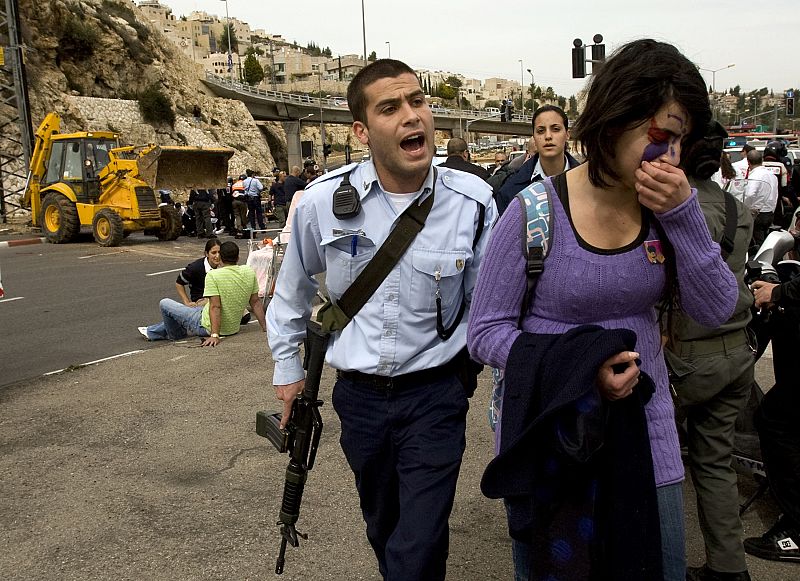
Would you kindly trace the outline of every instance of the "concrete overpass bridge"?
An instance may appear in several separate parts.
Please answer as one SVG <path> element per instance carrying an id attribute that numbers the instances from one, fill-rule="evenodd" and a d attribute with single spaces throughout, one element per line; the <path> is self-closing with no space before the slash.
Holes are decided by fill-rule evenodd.
<path id="1" fill-rule="evenodd" d="M 286 93 L 255 88 L 208 72 L 203 82 L 215 96 L 242 101 L 256 121 L 277 121 L 282 123 L 287 137 L 288 166 L 302 165 L 300 130 L 301 120 L 315 117 L 316 122 L 322 121 L 327 124 L 351 125 L 353 120 L 344 98 L 317 98 L 302 94 Z M 531 135 L 531 117 L 516 114 L 511 122 L 501 122 L 498 114 L 488 114 L 484 111 L 470 110 L 445 110 L 434 112 L 434 125 L 437 130 L 449 131 L 451 135 L 460 136 L 470 132 L 509 135 Z"/>

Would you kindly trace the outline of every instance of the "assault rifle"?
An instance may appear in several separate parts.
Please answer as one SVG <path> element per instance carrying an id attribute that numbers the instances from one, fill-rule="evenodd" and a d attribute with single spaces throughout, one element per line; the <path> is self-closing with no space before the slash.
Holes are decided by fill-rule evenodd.
<path id="1" fill-rule="evenodd" d="M 287 543 L 294 547 L 299 547 L 299 538 L 307 539 L 307 535 L 298 532 L 295 525 L 299 517 L 299 511 L 308 471 L 313 468 L 323 426 L 321 415 L 318 408 L 324 403 L 317 399 L 329 336 L 315 322 L 308 322 L 305 349 L 304 367 L 306 374 L 304 390 L 294 401 L 290 418 L 284 430 L 280 429 L 281 413 L 272 411 L 258 411 L 256 418 L 256 430 L 257 434 L 268 439 L 280 453 L 289 452 L 290 460 L 286 473 L 282 502 L 278 523 L 282 539 L 276 564 L 275 573 L 282 574 L 284 567 Z"/>

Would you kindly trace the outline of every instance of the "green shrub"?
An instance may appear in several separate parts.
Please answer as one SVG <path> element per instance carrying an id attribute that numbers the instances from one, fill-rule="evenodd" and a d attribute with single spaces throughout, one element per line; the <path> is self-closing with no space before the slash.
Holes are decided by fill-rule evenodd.
<path id="1" fill-rule="evenodd" d="M 172 125 L 175 120 L 175 115 L 169 98 L 161 89 L 158 85 L 152 85 L 139 94 L 138 99 L 140 112 L 145 121 L 149 123 L 165 123 Z"/>
<path id="2" fill-rule="evenodd" d="M 58 62 L 65 60 L 81 61 L 86 59 L 93 55 L 95 46 L 98 41 L 98 31 L 86 22 L 72 16 L 69 16 L 64 22 L 59 39 L 59 43 L 57 49 L 57 58 Z"/>

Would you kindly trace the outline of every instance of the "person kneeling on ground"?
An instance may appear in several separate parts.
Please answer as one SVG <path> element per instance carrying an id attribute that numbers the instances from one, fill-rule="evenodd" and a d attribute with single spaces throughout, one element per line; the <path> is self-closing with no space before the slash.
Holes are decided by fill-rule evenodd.
<path id="1" fill-rule="evenodd" d="M 171 299 L 162 299 L 159 306 L 164 321 L 138 330 L 149 340 L 171 339 L 176 340 L 191 336 L 203 337 L 202 346 L 217 346 L 221 336 L 233 335 L 239 331 L 241 315 L 248 302 L 263 331 L 267 331 L 263 306 L 258 296 L 258 286 L 255 273 L 248 265 L 238 265 L 239 249 L 235 242 L 227 241 L 220 246 L 221 267 L 208 272 L 205 281 L 204 296 L 210 300 L 203 306 L 189 307 Z"/>

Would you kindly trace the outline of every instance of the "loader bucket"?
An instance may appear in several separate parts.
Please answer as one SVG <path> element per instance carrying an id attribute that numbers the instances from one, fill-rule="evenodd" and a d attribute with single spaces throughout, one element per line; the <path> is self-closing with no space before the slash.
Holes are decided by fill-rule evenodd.
<path id="1" fill-rule="evenodd" d="M 153 146 L 142 151 L 137 160 L 139 177 L 155 190 L 162 189 L 174 190 L 198 188 L 219 188 L 225 186 L 228 173 L 228 161 L 235 151 L 227 148 L 203 148 L 184 146 Z"/>

